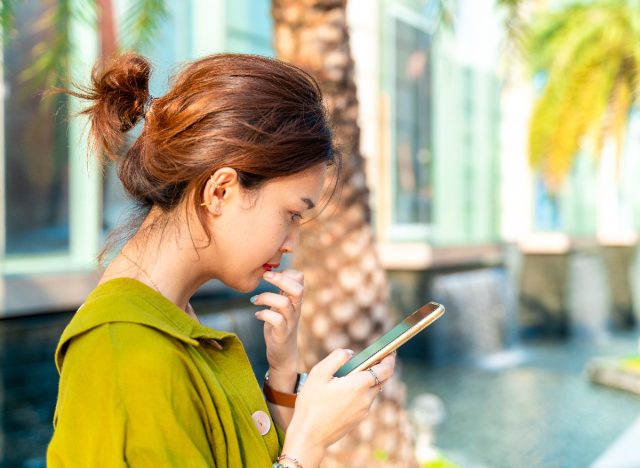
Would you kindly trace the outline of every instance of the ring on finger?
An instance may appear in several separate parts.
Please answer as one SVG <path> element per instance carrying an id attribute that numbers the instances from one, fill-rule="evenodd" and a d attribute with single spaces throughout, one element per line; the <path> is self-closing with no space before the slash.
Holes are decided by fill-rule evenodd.
<path id="1" fill-rule="evenodd" d="M 368 369 L 368 370 L 371 374 L 375 380 L 375 382 L 374 386 L 380 386 L 380 390 L 382 387 L 381 382 L 378 377 L 374 370 L 371 368 Z"/>
<path id="2" fill-rule="evenodd" d="M 280 294 L 285 296 L 289 298 L 293 306 L 297 306 L 295 307 L 302 305 L 303 301 L 303 298 L 301 298 L 299 302 L 294 302 L 291 300 L 291 296 L 281 290 L 280 293 Z"/>

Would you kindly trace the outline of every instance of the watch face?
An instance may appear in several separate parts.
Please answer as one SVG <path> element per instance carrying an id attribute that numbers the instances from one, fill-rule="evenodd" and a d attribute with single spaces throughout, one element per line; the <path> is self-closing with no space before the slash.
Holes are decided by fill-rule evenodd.
<path id="1" fill-rule="evenodd" d="M 295 388 L 295 392 L 296 394 L 300 392 L 302 388 L 308 377 L 308 373 L 299 373 L 298 376 Z"/>

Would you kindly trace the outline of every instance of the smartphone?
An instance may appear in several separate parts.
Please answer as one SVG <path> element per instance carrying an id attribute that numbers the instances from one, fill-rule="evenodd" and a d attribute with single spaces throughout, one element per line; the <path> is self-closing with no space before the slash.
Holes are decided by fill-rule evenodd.
<path id="1" fill-rule="evenodd" d="M 381 360 L 435 321 L 444 314 L 445 308 L 440 304 L 433 302 L 429 302 L 413 313 L 362 351 L 353 357 L 333 375 L 337 377 L 341 377 L 350 373 L 367 369 Z"/>

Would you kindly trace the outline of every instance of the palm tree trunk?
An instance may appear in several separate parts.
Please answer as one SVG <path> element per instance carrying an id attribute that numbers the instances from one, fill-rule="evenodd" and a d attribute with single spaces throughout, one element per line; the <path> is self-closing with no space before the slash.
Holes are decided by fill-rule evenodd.
<path id="1" fill-rule="evenodd" d="M 117 43 L 113 10 L 113 5 L 112 0 L 97 0 L 98 28 L 100 35 L 100 49 L 101 57 L 109 57 L 117 50 Z"/>
<path id="2" fill-rule="evenodd" d="M 302 313 L 300 340 L 302 365 L 308 369 L 336 347 L 348 347 L 358 351 L 395 322 L 390 316 L 388 283 L 377 254 L 370 220 L 371 216 L 362 155 L 359 150 L 358 106 L 346 19 L 346 0 L 273 0 L 272 11 L 275 22 L 275 48 L 279 58 L 299 66 L 314 75 L 321 86 L 333 125 L 337 142 L 343 154 L 344 164 L 342 179 L 343 190 L 317 219 L 305 225 L 294 266 L 305 272 L 305 302 Z M 328 466 L 386 466 L 411 467 L 416 465 L 410 426 L 405 408 L 405 390 L 403 384 L 396 378 L 386 384 L 368 419 L 331 448 L 324 462 Z"/>

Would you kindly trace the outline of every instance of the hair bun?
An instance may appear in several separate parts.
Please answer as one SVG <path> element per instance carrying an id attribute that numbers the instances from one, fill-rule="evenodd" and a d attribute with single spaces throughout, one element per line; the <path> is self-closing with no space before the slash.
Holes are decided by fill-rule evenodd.
<path id="1" fill-rule="evenodd" d="M 151 67 L 148 61 L 137 54 L 130 53 L 113 58 L 102 70 L 95 70 L 92 79 L 96 90 L 103 96 L 104 104 L 108 111 L 115 113 L 121 122 L 121 131 L 126 132 L 134 126 L 140 118 L 144 116 L 145 104 L 149 96 L 148 86 Z"/>
<path id="2" fill-rule="evenodd" d="M 149 79 L 152 67 L 148 60 L 136 53 L 126 53 L 100 61 L 92 69 L 90 86 L 77 86 L 78 90 L 69 94 L 94 103 L 80 112 L 90 117 L 92 130 L 93 147 L 101 156 L 105 155 L 114 160 L 124 140 L 124 134 L 135 126 L 144 114 L 149 96 Z"/>

